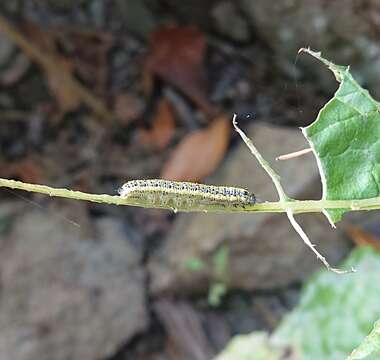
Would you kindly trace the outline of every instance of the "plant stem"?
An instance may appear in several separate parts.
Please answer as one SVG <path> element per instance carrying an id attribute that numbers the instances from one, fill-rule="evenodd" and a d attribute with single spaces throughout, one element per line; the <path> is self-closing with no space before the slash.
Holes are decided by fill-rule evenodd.
<path id="1" fill-rule="evenodd" d="M 200 207 L 194 206 L 190 208 L 179 208 L 178 211 L 197 212 L 201 211 L 230 213 L 233 212 L 279 213 L 284 213 L 287 209 L 291 209 L 295 213 L 319 213 L 326 209 L 339 209 L 346 208 L 352 211 L 366 211 L 380 209 L 380 197 L 357 200 L 306 200 L 302 201 L 296 200 L 280 202 L 268 202 L 260 203 L 243 207 L 226 207 L 219 205 Z M 171 209 L 170 205 L 154 204 L 141 202 L 123 198 L 117 195 L 113 196 L 105 194 L 92 194 L 60 188 L 53 188 L 48 186 L 26 183 L 14 180 L 0 178 L 0 187 L 20 190 L 48 195 L 52 197 L 61 197 L 76 200 L 80 200 L 113 205 L 123 205 L 154 208 Z"/>
<path id="2" fill-rule="evenodd" d="M 232 122 L 235 129 L 239 134 L 242 138 L 251 152 L 257 159 L 260 164 L 270 177 L 272 180 L 275 186 L 279 196 L 280 202 L 284 202 L 290 199 L 286 194 L 280 182 L 280 177 L 271 167 L 268 162 L 264 159 L 260 153 L 249 138 L 245 134 L 237 125 L 236 119 L 238 115 L 234 114 Z"/>
<path id="3" fill-rule="evenodd" d="M 260 164 L 270 177 L 275 186 L 278 193 L 281 205 L 284 206 L 284 209 L 291 224 L 294 229 L 299 235 L 307 246 L 312 250 L 320 261 L 325 265 L 327 269 L 336 273 L 341 274 L 355 271 L 353 269 L 350 271 L 343 271 L 338 269 L 332 268 L 325 258 L 325 257 L 320 254 L 312 243 L 307 235 L 302 228 L 297 222 L 294 217 L 294 211 L 289 205 L 293 200 L 287 196 L 280 182 L 280 177 L 272 168 L 269 163 L 265 160 L 249 138 L 245 134 L 237 125 L 236 116 L 238 115 L 234 114 L 233 119 L 233 125 L 235 129 L 239 134 L 252 153 L 256 158 Z"/>

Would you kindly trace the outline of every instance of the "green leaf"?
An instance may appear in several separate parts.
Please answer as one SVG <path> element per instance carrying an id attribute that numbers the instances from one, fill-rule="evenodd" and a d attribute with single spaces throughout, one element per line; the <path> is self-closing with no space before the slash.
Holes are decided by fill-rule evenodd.
<path id="1" fill-rule="evenodd" d="M 380 254 L 369 247 L 359 247 L 353 251 L 343 266 L 349 268 L 353 266 L 357 269 L 356 273 L 339 276 L 326 270 L 322 270 L 314 275 L 302 291 L 300 303 L 282 322 L 271 338 L 274 345 L 282 347 L 291 346 L 301 351 L 301 360 L 344 360 L 354 348 L 358 346 L 371 329 L 375 321 L 380 318 Z M 380 359 L 379 355 L 371 359 Z"/>
<path id="2" fill-rule="evenodd" d="M 214 255 L 213 258 L 213 267 L 214 275 L 217 279 L 221 280 L 225 280 L 228 271 L 229 253 L 229 248 L 226 246 L 221 246 Z"/>
<path id="3" fill-rule="evenodd" d="M 189 270 L 194 271 L 202 271 L 205 267 L 203 261 L 197 258 L 191 258 L 186 262 L 186 266 Z"/>
<path id="4" fill-rule="evenodd" d="M 378 352 L 377 357 L 380 358 L 380 319 L 375 324 L 373 329 L 369 335 L 365 338 L 358 348 L 354 350 L 347 360 L 354 360 L 366 358 L 369 355 L 374 355 Z"/>
<path id="5" fill-rule="evenodd" d="M 220 305 L 223 297 L 227 292 L 227 288 L 226 284 L 218 282 L 212 284 L 209 290 L 208 297 L 208 304 L 212 306 L 216 307 Z"/>
<path id="6" fill-rule="evenodd" d="M 323 199 L 332 200 L 348 200 L 373 198 L 380 196 L 380 103 L 374 100 L 367 91 L 356 82 L 349 71 L 349 67 L 335 65 L 311 50 L 302 49 L 328 66 L 335 76 L 340 85 L 333 98 L 321 109 L 315 122 L 302 130 L 315 154 L 319 169 L 323 187 Z M 338 209 L 325 211 L 331 223 L 339 221 L 344 212 L 350 209 Z"/>

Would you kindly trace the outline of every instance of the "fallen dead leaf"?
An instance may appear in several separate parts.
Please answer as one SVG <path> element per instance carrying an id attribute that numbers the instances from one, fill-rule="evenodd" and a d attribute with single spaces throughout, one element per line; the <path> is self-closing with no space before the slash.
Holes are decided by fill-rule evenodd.
<path id="1" fill-rule="evenodd" d="M 44 31 L 39 27 L 32 23 L 26 21 L 25 26 L 28 36 L 33 43 L 37 44 L 42 51 L 48 54 L 51 58 L 57 64 L 56 69 L 46 67 L 45 72 L 46 81 L 60 108 L 64 112 L 72 111 L 79 107 L 80 103 L 80 99 L 70 85 L 62 81 L 62 76 L 60 72 L 55 70 L 61 68 L 67 73 L 72 74 L 74 70 L 74 64 L 67 59 L 58 55 L 55 44 L 54 32 Z"/>
<path id="2" fill-rule="evenodd" d="M 173 109 L 169 101 L 164 98 L 158 103 L 157 112 L 153 121 L 152 128 L 148 130 L 141 130 L 140 135 L 140 141 L 145 144 L 149 144 L 154 146 L 162 150 L 168 145 L 175 131 L 175 117 Z"/>
<path id="3" fill-rule="evenodd" d="M 28 159 L 23 161 L 7 164 L 2 164 L 0 168 L 0 177 L 16 179 L 22 181 L 22 182 L 38 184 L 44 182 L 43 174 L 43 170 L 40 164 L 32 160 Z"/>
<path id="4" fill-rule="evenodd" d="M 207 85 L 204 63 L 206 47 L 206 41 L 203 33 L 193 27 L 173 27 L 165 27 L 153 32 L 150 41 L 150 53 L 146 59 L 146 68 L 147 72 L 159 77 L 176 87 L 187 96 L 201 109 L 210 117 L 214 117 L 217 113 L 216 107 L 211 104 L 207 99 L 207 93 L 206 89 Z"/>
<path id="5" fill-rule="evenodd" d="M 196 131 L 187 136 L 177 145 L 168 161 L 163 168 L 161 175 L 162 179 L 167 179 L 181 181 L 200 181 L 213 172 L 217 167 L 223 158 L 228 147 L 230 136 L 230 121 L 227 116 L 219 116 L 208 128 Z"/>
<path id="6" fill-rule="evenodd" d="M 371 246 L 377 250 L 380 251 L 380 238 L 362 229 L 348 225 L 344 227 L 346 231 L 354 243 L 358 246 L 362 246 L 367 245 Z"/>

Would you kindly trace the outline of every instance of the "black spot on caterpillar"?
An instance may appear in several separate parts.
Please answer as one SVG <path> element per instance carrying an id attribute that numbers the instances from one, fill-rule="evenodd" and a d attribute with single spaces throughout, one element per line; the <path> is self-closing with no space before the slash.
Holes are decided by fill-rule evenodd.
<path id="1" fill-rule="evenodd" d="M 189 182 L 183 182 L 155 179 L 149 180 L 133 180 L 126 183 L 119 189 L 120 196 L 146 203 L 159 204 L 165 205 L 175 209 L 190 210 L 199 207 L 211 205 L 232 206 L 236 207 L 255 204 L 256 200 L 255 195 L 247 190 L 240 188 L 221 186 L 208 185 Z"/>

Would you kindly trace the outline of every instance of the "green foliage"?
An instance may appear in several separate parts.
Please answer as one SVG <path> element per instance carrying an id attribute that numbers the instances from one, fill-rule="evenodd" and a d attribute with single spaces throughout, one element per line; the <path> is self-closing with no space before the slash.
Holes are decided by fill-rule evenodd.
<path id="1" fill-rule="evenodd" d="M 365 338 L 358 348 L 354 350 L 347 360 L 352 360 L 368 358 L 367 356 L 372 354 L 373 355 L 377 355 L 377 358 L 380 358 L 380 319 L 375 324 L 373 329 L 369 335 Z"/>
<path id="2" fill-rule="evenodd" d="M 253 333 L 247 337 L 236 337 L 217 359 L 222 360 L 260 360 L 264 358 L 280 360 L 289 348 L 297 359 L 308 360 L 380 359 L 380 319 L 375 325 L 371 333 L 365 337 L 371 330 L 375 321 L 380 318 L 380 254 L 368 247 L 356 248 L 343 265 L 343 268 L 356 268 L 357 272 L 338 277 L 332 272 L 322 270 L 312 277 L 302 291 L 300 303 L 283 321 L 271 337 L 266 337 L 261 333 Z M 320 171 L 323 188 L 323 200 L 358 200 L 362 199 L 375 200 L 380 197 L 380 104 L 369 95 L 368 91 L 360 87 L 349 72 L 349 67 L 338 66 L 326 60 L 318 53 L 302 49 L 330 67 L 340 85 L 334 96 L 321 110 L 316 121 L 302 130 L 315 153 Z M 325 212 L 331 222 L 337 222 L 345 212 L 355 208 L 349 203 L 347 207 L 330 209 Z"/>
<path id="3" fill-rule="evenodd" d="M 220 306 L 223 296 L 227 293 L 228 288 L 227 284 L 228 274 L 229 252 L 229 248 L 226 246 L 221 246 L 216 252 L 213 256 L 213 277 L 218 280 L 212 284 L 209 290 L 208 297 L 208 303 L 212 306 Z"/>
<path id="4" fill-rule="evenodd" d="M 211 287 L 210 287 L 207 300 L 209 305 L 216 307 L 220 305 L 223 297 L 226 293 L 227 292 L 227 288 L 226 284 L 219 282 L 215 282 L 217 283 L 212 283 Z"/>
<path id="5" fill-rule="evenodd" d="M 306 50 L 310 54 L 327 65 L 334 74 L 340 85 L 334 96 L 321 110 L 315 122 L 302 130 L 316 154 L 323 185 L 323 199 L 332 200 L 345 200 L 374 198 L 380 196 L 380 103 L 374 100 L 353 78 L 349 71 L 349 67 L 338 66 L 322 58 L 319 53 Z M 332 222 L 340 221 L 342 214 L 349 209 L 327 210 Z"/>
<path id="6" fill-rule="evenodd" d="M 196 258 L 192 258 L 187 261 L 186 266 L 189 270 L 197 272 L 198 271 L 202 271 L 205 267 L 204 263 L 200 259 Z"/>
<path id="7" fill-rule="evenodd" d="M 213 258 L 213 269 L 214 275 L 217 279 L 221 280 L 225 280 L 228 275 L 228 270 L 229 252 L 229 248 L 226 246 L 221 246 L 214 255 Z"/>
<path id="8" fill-rule="evenodd" d="M 368 247 L 361 247 L 354 250 L 343 266 L 348 268 L 353 266 L 357 269 L 357 273 L 347 274 L 338 278 L 336 274 L 323 270 L 312 277 L 302 292 L 300 303 L 297 308 L 284 319 L 272 338 L 274 344 L 285 346 L 290 344 L 302 352 L 302 359 L 313 360 L 335 360 L 345 359 L 370 331 L 374 323 L 380 316 L 380 254 Z"/>
<path id="9" fill-rule="evenodd" d="M 362 343 L 349 359 L 380 359 L 380 354 L 375 352 L 380 350 L 380 321 L 377 322 L 371 334 L 366 338 L 374 323 L 380 316 L 380 254 L 369 247 L 360 247 L 353 251 L 343 266 L 348 267 L 353 266 L 357 269 L 356 273 L 340 276 L 337 282 L 337 275 L 326 270 L 319 271 L 311 278 L 302 291 L 299 305 L 288 315 L 284 318 L 280 325 L 271 337 L 267 337 L 261 332 L 255 332 L 247 336 L 237 336 L 230 342 L 220 356 L 214 360 L 254 360 L 269 359 L 280 360 L 289 349 L 296 359 L 305 360 L 345 360 L 355 347 Z"/>
<path id="10" fill-rule="evenodd" d="M 215 280 L 211 283 L 207 297 L 209 305 L 214 306 L 219 306 L 223 297 L 227 292 L 228 288 L 227 284 L 228 274 L 229 252 L 229 248 L 226 246 L 221 246 L 215 253 L 212 258 L 212 275 Z M 197 258 L 192 258 L 187 261 L 186 265 L 189 270 L 197 272 L 204 270 L 206 266 L 204 262 Z"/>

